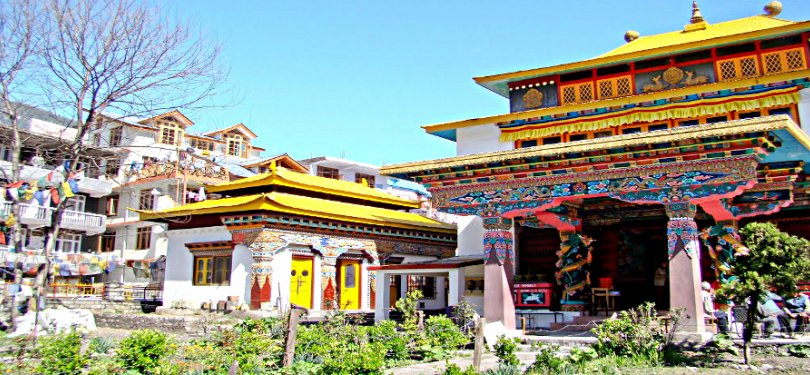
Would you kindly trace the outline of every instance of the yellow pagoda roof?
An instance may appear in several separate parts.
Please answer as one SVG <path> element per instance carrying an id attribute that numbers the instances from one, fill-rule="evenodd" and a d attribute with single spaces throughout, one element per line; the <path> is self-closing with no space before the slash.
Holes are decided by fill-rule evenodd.
<path id="1" fill-rule="evenodd" d="M 217 185 L 206 186 L 206 191 L 213 193 L 225 193 L 238 190 L 268 186 L 279 186 L 338 196 L 391 205 L 403 208 L 420 208 L 420 202 L 401 198 L 361 184 L 311 175 L 294 171 L 278 166 L 274 171 Z"/>
<path id="2" fill-rule="evenodd" d="M 748 41 L 759 40 L 797 33 L 810 30 L 810 21 L 795 22 L 765 15 L 758 15 L 749 17 L 712 24 L 701 22 L 698 27 L 689 24 L 682 30 L 647 36 L 641 36 L 634 40 L 594 58 L 552 66 L 473 78 L 477 83 L 502 96 L 508 97 L 507 83 L 532 78 L 572 72 L 646 59 L 686 52 L 718 46 L 729 45 Z"/>
<path id="3" fill-rule="evenodd" d="M 132 210 L 138 212 L 141 220 L 158 220 L 189 216 L 215 214 L 236 214 L 247 212 L 265 211 L 305 216 L 354 223 L 449 233 L 455 233 L 456 229 L 455 225 L 448 224 L 427 218 L 417 214 L 381 208 L 283 193 L 275 192 L 202 201 L 158 211 Z"/>
<path id="4" fill-rule="evenodd" d="M 701 28 L 694 30 L 687 29 L 648 36 L 641 36 L 636 39 L 606 53 L 598 57 L 605 57 L 614 56 L 666 47 L 670 47 L 703 41 L 770 29 L 797 23 L 796 22 L 763 15 L 749 17 L 722 22 L 715 24 L 705 24 L 705 28 Z"/>

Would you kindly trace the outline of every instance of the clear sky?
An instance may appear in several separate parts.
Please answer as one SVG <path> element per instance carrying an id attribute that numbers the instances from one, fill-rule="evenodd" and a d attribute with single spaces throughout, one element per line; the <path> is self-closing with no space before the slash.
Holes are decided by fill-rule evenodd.
<path id="1" fill-rule="evenodd" d="M 691 16 L 691 0 L 639 0 L 495 1 L 459 0 L 365 1 L 343 0 L 306 1 L 174 0 L 162 3 L 165 10 L 180 14 L 223 43 L 224 58 L 231 70 L 229 83 L 242 100 L 232 107 L 189 112 L 197 131 L 210 130 L 243 122 L 259 135 L 256 144 L 267 149 L 266 156 L 285 152 L 298 159 L 327 155 L 375 164 L 386 164 L 455 156 L 455 143 L 425 133 L 419 126 L 499 114 L 508 112 L 508 100 L 475 84 L 471 77 L 542 67 L 594 57 L 624 43 L 623 35 L 629 28 L 646 35 L 682 29 Z M 760 14 L 766 0 L 706 0 L 698 2 L 704 18 L 711 23 Z M 784 10 L 779 17 L 795 21 L 810 20 L 810 0 L 783 0 Z"/>

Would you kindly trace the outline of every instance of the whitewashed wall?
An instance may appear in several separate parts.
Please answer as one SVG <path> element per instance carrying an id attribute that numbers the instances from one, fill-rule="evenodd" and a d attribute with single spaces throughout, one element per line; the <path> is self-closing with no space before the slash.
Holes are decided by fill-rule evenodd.
<path id="1" fill-rule="evenodd" d="M 190 229 L 174 230 L 168 232 L 168 247 L 163 300 L 165 306 L 171 306 L 176 301 L 187 301 L 191 307 L 196 308 L 203 302 L 216 302 L 222 300 L 227 300 L 228 296 L 239 296 L 240 303 L 249 303 L 250 293 L 249 277 L 252 258 L 250 251 L 244 246 L 240 245 L 236 246 L 233 253 L 230 286 L 196 286 L 192 284 L 194 262 L 192 253 L 184 246 L 190 242 L 227 241 L 231 240 L 231 234 L 222 226 Z"/>
<path id="2" fill-rule="evenodd" d="M 800 100 L 797 106 L 798 110 L 799 119 L 796 119 L 797 122 L 802 121 L 805 119 L 810 119 L 810 88 L 806 88 L 799 91 L 800 96 Z M 810 122 L 807 124 L 800 125 L 806 134 L 810 135 Z"/>
<path id="3" fill-rule="evenodd" d="M 464 128 L 460 128 L 456 130 L 456 149 L 457 155 L 465 155 L 481 153 L 508 150 L 514 149 L 514 142 L 499 142 L 500 130 L 495 124 L 488 124 Z"/>

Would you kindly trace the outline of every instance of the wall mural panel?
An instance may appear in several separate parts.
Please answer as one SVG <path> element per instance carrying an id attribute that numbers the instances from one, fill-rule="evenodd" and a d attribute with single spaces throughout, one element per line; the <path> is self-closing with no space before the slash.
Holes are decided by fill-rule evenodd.
<path id="1" fill-rule="evenodd" d="M 536 84 L 531 87 L 528 86 L 511 90 L 509 95 L 511 112 L 517 112 L 539 108 L 559 106 L 558 91 L 558 86 L 547 82 L 546 85 Z"/>
<path id="2" fill-rule="evenodd" d="M 704 63 L 686 66 L 670 67 L 653 71 L 635 74 L 636 89 L 636 93 L 639 94 L 686 87 L 696 85 L 716 82 L 714 71 L 713 63 Z"/>

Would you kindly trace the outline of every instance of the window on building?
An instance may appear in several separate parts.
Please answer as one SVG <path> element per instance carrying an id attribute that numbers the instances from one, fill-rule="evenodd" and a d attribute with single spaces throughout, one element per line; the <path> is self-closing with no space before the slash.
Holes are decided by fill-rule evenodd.
<path id="1" fill-rule="evenodd" d="M 109 216 L 113 216 L 117 215 L 118 205 L 119 205 L 120 197 L 117 195 L 112 195 L 107 197 L 106 202 L 105 214 Z"/>
<path id="2" fill-rule="evenodd" d="M 139 202 L 139 208 L 143 210 L 154 210 L 154 195 L 152 195 L 151 189 L 145 189 L 140 191 Z"/>
<path id="3" fill-rule="evenodd" d="M 86 196 L 82 195 L 76 195 L 68 199 L 65 203 L 65 208 L 68 210 L 80 212 L 85 212 L 86 202 Z"/>
<path id="4" fill-rule="evenodd" d="M 54 251 L 62 253 L 73 253 L 71 254 L 79 253 L 80 251 L 82 236 L 81 234 L 62 233 L 56 241 L 55 247 Z"/>
<path id="5" fill-rule="evenodd" d="M 695 119 L 693 120 L 687 120 L 678 122 L 678 124 L 680 127 L 684 127 L 693 126 L 699 125 L 699 120 Z"/>
<path id="6" fill-rule="evenodd" d="M 600 138 L 609 137 L 613 136 L 613 132 L 609 130 L 608 131 L 604 131 L 596 132 L 593 133 L 593 138 Z"/>
<path id="7" fill-rule="evenodd" d="M 148 226 L 146 227 L 142 227 L 137 229 L 136 243 L 136 250 L 150 249 L 151 244 L 152 226 Z"/>
<path id="8" fill-rule="evenodd" d="M 577 141 L 586 140 L 588 137 L 586 133 L 581 133 L 579 134 L 575 134 L 569 135 L 569 141 L 574 142 L 572 141 Z"/>
<path id="9" fill-rule="evenodd" d="M 756 118 L 761 116 L 761 113 L 758 111 L 753 111 L 751 112 L 739 113 L 738 116 L 739 119 L 747 119 Z"/>
<path id="10" fill-rule="evenodd" d="M 197 139 L 192 138 L 190 141 L 190 146 L 193 148 L 201 150 L 213 151 L 213 142 Z"/>
<path id="11" fill-rule="evenodd" d="M 161 121 L 158 122 L 159 134 L 159 138 L 158 143 L 170 145 L 181 145 L 182 143 L 183 129 L 177 124 L 173 122 Z"/>
<path id="12" fill-rule="evenodd" d="M 120 167 L 120 161 L 115 159 L 111 159 L 106 162 L 105 171 L 105 175 L 109 177 L 116 177 L 118 173 L 118 171 Z"/>
<path id="13" fill-rule="evenodd" d="M 560 136 L 556 136 L 552 137 L 547 137 L 542 139 L 542 141 L 543 145 L 547 145 L 561 143 L 562 139 L 562 137 Z"/>
<path id="14" fill-rule="evenodd" d="M 623 128 L 622 130 L 622 134 L 631 134 L 640 133 L 641 131 L 641 127 L 633 127 L 629 128 Z"/>
<path id="15" fill-rule="evenodd" d="M 436 277 L 420 276 L 408 276 L 408 292 L 415 290 L 421 290 L 423 294 L 423 299 L 436 299 Z"/>
<path id="16" fill-rule="evenodd" d="M 226 143 L 226 151 L 228 155 L 240 157 L 247 157 L 247 153 L 248 143 L 241 135 L 237 134 L 230 133 L 225 135 Z"/>
<path id="17" fill-rule="evenodd" d="M 102 234 L 100 238 L 100 242 L 99 251 L 102 252 L 110 252 L 114 251 L 115 247 L 115 233 L 111 232 L 107 232 Z"/>
<path id="18" fill-rule="evenodd" d="M 792 108 L 786 107 L 782 107 L 784 108 L 777 108 L 769 109 L 768 111 L 768 115 L 778 115 L 782 114 L 787 115 L 794 119 L 795 122 L 795 118 L 791 109 Z"/>
<path id="19" fill-rule="evenodd" d="M 118 127 L 110 130 L 109 139 L 109 146 L 114 147 L 120 146 L 121 144 L 123 127 Z"/>
<path id="20" fill-rule="evenodd" d="M 714 117 L 710 117 L 706 119 L 706 123 L 717 123 L 721 122 L 728 121 L 728 117 L 726 116 L 716 116 Z"/>
<path id="21" fill-rule="evenodd" d="M 668 128 L 668 124 L 656 124 L 654 125 L 650 125 L 648 126 L 648 130 L 649 132 L 656 131 L 667 130 Z"/>
<path id="22" fill-rule="evenodd" d="M 230 279 L 232 258 L 229 254 L 228 256 L 199 256 L 194 258 L 194 285 L 230 285 Z"/>
<path id="23" fill-rule="evenodd" d="M 12 150 L 9 148 L 4 147 L 0 147 L 0 158 L 4 161 L 10 162 L 12 158 Z"/>
<path id="24" fill-rule="evenodd" d="M 327 167 L 323 166 L 317 166 L 317 174 L 318 176 L 332 179 L 336 179 L 338 180 L 340 179 L 339 170 L 336 168 Z"/>
<path id="25" fill-rule="evenodd" d="M 97 147 L 101 145 L 101 134 L 99 133 L 97 133 L 93 135 L 93 145 Z"/>
<path id="26" fill-rule="evenodd" d="M 537 140 L 522 140 L 524 141 L 520 141 L 520 148 L 524 148 L 533 147 L 537 146 L 538 143 Z"/>
<path id="27" fill-rule="evenodd" d="M 360 173 L 356 173 L 355 176 L 355 182 L 358 183 L 363 183 L 364 178 L 366 182 L 366 185 L 370 187 L 374 187 L 375 185 L 375 176 L 373 175 L 366 174 Z"/>

